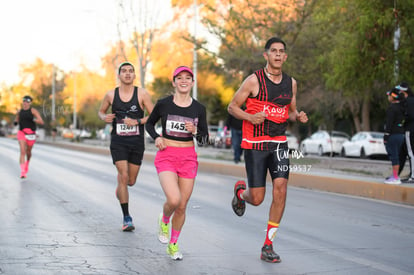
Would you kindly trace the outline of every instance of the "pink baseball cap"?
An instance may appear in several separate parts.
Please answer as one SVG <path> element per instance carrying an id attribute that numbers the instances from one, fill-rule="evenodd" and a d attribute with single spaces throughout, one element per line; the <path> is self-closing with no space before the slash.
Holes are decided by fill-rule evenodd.
<path id="1" fill-rule="evenodd" d="M 177 67 L 174 72 L 173 75 L 173 81 L 177 75 L 182 72 L 185 71 L 191 74 L 192 78 L 194 76 L 192 71 L 189 67 L 183 66 L 179 66 L 181 67 Z"/>

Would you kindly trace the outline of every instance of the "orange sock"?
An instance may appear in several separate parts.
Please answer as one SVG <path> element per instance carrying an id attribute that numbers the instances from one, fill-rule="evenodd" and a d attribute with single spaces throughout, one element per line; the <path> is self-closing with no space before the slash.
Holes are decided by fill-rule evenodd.
<path id="1" fill-rule="evenodd" d="M 266 238 L 264 244 L 265 245 L 269 245 L 273 244 L 273 241 L 276 235 L 279 225 L 278 223 L 273 223 L 275 222 L 268 221 L 267 231 Z"/>

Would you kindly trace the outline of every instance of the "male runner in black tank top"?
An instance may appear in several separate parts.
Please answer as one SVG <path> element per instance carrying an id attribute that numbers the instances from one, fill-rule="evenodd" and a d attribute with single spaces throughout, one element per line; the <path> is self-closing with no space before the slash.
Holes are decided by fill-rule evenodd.
<path id="1" fill-rule="evenodd" d="M 32 149 L 36 140 L 36 124 L 44 124 L 39 112 L 34 108 L 31 107 L 32 97 L 27 95 L 23 97 L 22 109 L 18 112 L 14 123 L 19 125 L 19 130 L 17 134 L 17 138 L 19 143 L 20 151 L 20 156 L 19 160 L 21 171 L 20 178 L 25 178 L 29 168 L 29 164 L 32 154 Z"/>
<path id="2" fill-rule="evenodd" d="M 133 83 L 136 76 L 134 68 L 132 64 L 128 62 L 124 62 L 119 66 L 118 73 L 120 84 L 115 90 L 110 91 L 105 95 L 98 113 L 99 117 L 107 123 L 111 123 L 113 127 L 111 134 L 111 140 L 110 149 L 113 162 L 117 169 L 118 173 L 118 182 L 116 190 L 116 195 L 120 203 L 123 215 L 122 231 L 131 231 L 135 229 L 130 215 L 128 206 L 129 200 L 128 186 L 133 186 L 136 181 L 142 160 L 145 148 L 144 141 L 144 125 L 149 117 L 144 115 L 144 109 L 149 114 L 153 111 L 153 105 L 150 95 L 145 89 L 134 86 Z M 106 114 L 111 105 L 112 113 Z"/>
<path id="3" fill-rule="evenodd" d="M 289 163 L 287 142 L 285 134 L 286 126 L 290 111 L 295 119 L 305 124 L 308 119 L 304 112 L 298 112 L 296 108 L 296 101 L 297 85 L 295 80 L 282 71 L 282 66 L 287 58 L 285 43 L 280 38 L 274 37 L 267 41 L 263 55 L 267 62 L 264 68 L 247 77 L 234 96 L 228 107 L 229 113 L 239 119 L 243 120 L 243 126 L 242 133 L 243 137 L 242 144 L 245 154 L 245 164 L 249 187 L 246 191 L 246 182 L 238 181 L 234 188 L 234 196 L 232 202 L 232 207 L 236 215 L 240 216 L 244 214 L 246 202 L 256 206 L 262 204 L 265 194 L 267 170 L 271 174 L 273 189 L 266 236 L 261 255 L 261 259 L 268 262 L 276 263 L 281 261 L 279 256 L 273 250 L 273 241 L 284 211 L 286 198 L 287 184 L 289 173 Z M 246 111 L 240 108 L 246 102 Z"/>

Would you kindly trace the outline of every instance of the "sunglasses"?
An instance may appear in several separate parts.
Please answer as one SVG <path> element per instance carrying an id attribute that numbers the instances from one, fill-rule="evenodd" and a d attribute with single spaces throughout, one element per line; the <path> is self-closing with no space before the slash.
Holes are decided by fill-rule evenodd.
<path id="1" fill-rule="evenodd" d="M 24 99 L 23 102 L 27 102 L 30 103 L 32 101 L 29 99 Z"/>

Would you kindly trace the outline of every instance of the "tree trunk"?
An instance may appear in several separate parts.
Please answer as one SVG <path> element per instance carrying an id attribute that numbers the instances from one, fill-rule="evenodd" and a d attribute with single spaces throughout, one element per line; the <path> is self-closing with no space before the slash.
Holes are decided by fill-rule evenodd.
<path id="1" fill-rule="evenodd" d="M 362 108 L 361 113 L 362 111 L 362 130 L 365 131 L 370 131 L 370 97 L 368 96 L 369 97 L 364 97 Z"/>
<path id="2" fill-rule="evenodd" d="M 354 123 L 355 131 L 357 132 L 361 131 L 361 121 L 359 115 L 360 117 L 360 105 L 358 101 L 359 100 L 355 100 L 349 99 L 348 101 L 350 112 L 351 110 L 352 118 Z"/>
<path id="3" fill-rule="evenodd" d="M 359 116 L 356 114 L 357 115 L 353 115 L 353 120 L 356 132 L 357 132 L 361 131 L 361 122 Z"/>

